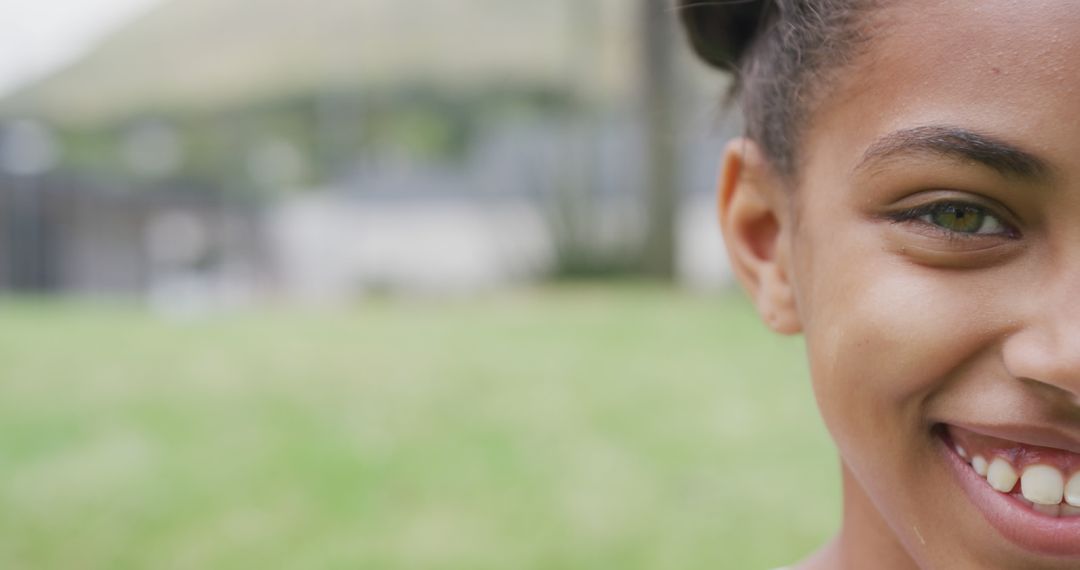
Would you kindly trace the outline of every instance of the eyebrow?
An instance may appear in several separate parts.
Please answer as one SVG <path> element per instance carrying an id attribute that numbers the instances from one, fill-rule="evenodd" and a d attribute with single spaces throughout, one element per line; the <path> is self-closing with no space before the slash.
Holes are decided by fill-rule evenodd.
<path id="1" fill-rule="evenodd" d="M 859 171 L 888 160 L 904 156 L 924 154 L 936 155 L 960 161 L 970 161 L 984 165 L 1005 176 L 1032 179 L 1041 179 L 1049 176 L 1051 169 L 1046 161 L 1005 141 L 960 127 L 950 126 L 922 126 L 892 132 L 879 139 L 867 149 L 855 170 Z"/>

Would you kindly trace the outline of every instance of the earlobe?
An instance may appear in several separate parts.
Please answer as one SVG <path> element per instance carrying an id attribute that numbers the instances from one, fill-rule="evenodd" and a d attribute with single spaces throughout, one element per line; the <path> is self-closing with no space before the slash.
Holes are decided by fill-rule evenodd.
<path id="1" fill-rule="evenodd" d="M 772 171 L 766 158 L 755 142 L 741 137 L 731 142 L 726 147 L 718 192 L 719 216 L 725 243 L 733 270 L 744 288 L 750 295 L 759 313 L 771 329 L 782 334 L 794 334 L 801 331 L 801 321 L 797 308 L 793 286 L 789 236 L 792 229 L 787 203 L 788 199 L 783 183 Z"/>

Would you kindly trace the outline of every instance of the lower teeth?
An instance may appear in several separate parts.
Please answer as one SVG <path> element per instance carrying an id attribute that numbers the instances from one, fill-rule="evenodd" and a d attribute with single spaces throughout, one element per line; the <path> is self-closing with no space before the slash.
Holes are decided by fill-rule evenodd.
<path id="1" fill-rule="evenodd" d="M 1080 517 L 1080 507 L 1073 506 L 1064 502 L 1054 505 L 1043 505 L 1034 503 L 1023 496 L 1021 492 L 1008 493 L 1013 498 L 1035 511 L 1046 516 L 1065 518 Z"/>

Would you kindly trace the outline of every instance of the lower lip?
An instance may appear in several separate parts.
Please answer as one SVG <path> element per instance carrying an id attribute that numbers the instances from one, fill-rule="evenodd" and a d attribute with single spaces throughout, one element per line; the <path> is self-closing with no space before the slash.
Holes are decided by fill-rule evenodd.
<path id="1" fill-rule="evenodd" d="M 942 439 L 941 447 L 948 463 L 952 467 L 960 485 L 987 521 L 1004 537 L 1025 550 L 1047 556 L 1073 558 L 1080 558 L 1080 517 L 1063 518 L 1051 517 L 1038 513 L 1011 496 L 996 491 L 962 459 L 955 452 L 952 445 Z"/>

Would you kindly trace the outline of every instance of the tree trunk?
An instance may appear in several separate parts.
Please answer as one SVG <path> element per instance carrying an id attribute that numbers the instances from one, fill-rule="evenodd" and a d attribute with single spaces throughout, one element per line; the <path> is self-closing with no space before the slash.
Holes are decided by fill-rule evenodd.
<path id="1" fill-rule="evenodd" d="M 678 190 L 678 176 L 676 134 L 677 73 L 674 52 L 675 29 L 672 15 L 672 3 L 667 0 L 640 0 L 641 43 L 643 51 L 641 72 L 647 156 L 645 164 L 647 175 L 647 214 L 648 224 L 644 247 L 643 264 L 647 274 L 663 280 L 673 280 L 675 276 L 676 241 L 675 224 Z"/>

